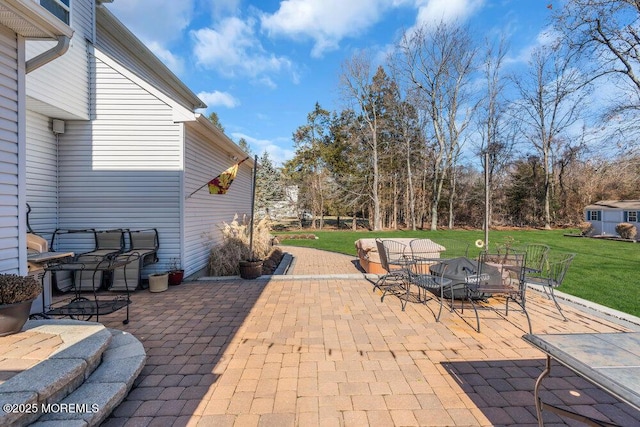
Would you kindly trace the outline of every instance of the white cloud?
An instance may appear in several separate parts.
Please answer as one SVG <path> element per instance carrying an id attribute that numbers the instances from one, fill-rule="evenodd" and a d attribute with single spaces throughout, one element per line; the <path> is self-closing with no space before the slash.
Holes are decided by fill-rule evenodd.
<path id="1" fill-rule="evenodd" d="M 185 0 L 177 2 L 173 0 L 129 0 L 125 1 L 117 1 L 108 5 L 108 9 L 133 33 L 176 75 L 182 75 L 185 69 L 184 59 L 170 51 L 167 46 L 173 42 L 179 41 L 183 36 L 183 32 L 188 26 L 192 18 L 194 7 L 194 0 Z"/>
<path id="2" fill-rule="evenodd" d="M 206 1 L 204 5 L 210 7 L 211 7 L 213 16 L 214 18 L 218 18 L 222 16 L 229 15 L 235 15 L 239 12 L 240 8 L 240 0 L 217 0 L 213 1 Z"/>
<path id="3" fill-rule="evenodd" d="M 384 10 L 398 3 L 390 0 L 286 0 L 281 2 L 279 10 L 272 14 L 262 14 L 261 19 L 262 28 L 272 35 L 294 38 L 305 37 L 315 41 L 311 56 L 320 57 L 324 52 L 337 49 L 341 40 L 345 37 L 356 35 L 378 22 Z"/>
<path id="4" fill-rule="evenodd" d="M 240 132 L 234 132 L 230 134 L 234 140 L 237 141 L 243 138 L 245 139 L 254 153 L 260 156 L 266 151 L 267 151 L 274 164 L 278 166 L 282 166 L 282 164 L 288 160 L 293 158 L 295 153 L 292 149 L 284 148 L 281 145 L 285 143 L 291 144 L 291 140 L 284 138 L 278 138 L 275 140 L 261 139 L 255 138 Z"/>
<path id="5" fill-rule="evenodd" d="M 184 68 L 184 60 L 181 58 L 173 54 L 168 50 L 164 48 L 156 42 L 151 42 L 147 44 L 147 46 L 174 74 L 179 75 L 183 74 Z"/>
<path id="6" fill-rule="evenodd" d="M 313 40 L 312 56 L 319 57 L 328 51 L 337 49 L 342 39 L 359 35 L 381 20 L 385 13 L 391 9 L 409 6 L 417 9 L 416 26 L 425 23 L 466 19 L 481 7 L 486 0 L 323 0 L 285 0 L 280 3 L 280 7 L 274 14 L 261 14 L 261 27 L 272 36 L 284 36 L 294 39 L 302 37 Z"/>
<path id="7" fill-rule="evenodd" d="M 199 64 L 205 68 L 214 69 L 226 76 L 244 75 L 256 78 L 264 74 L 275 73 L 289 70 L 293 67 L 291 61 L 285 57 L 266 52 L 255 33 L 255 22 L 252 18 L 244 21 L 236 17 L 231 17 L 223 20 L 213 27 L 200 29 L 192 32 L 192 36 L 195 42 L 194 53 Z"/>
<path id="8" fill-rule="evenodd" d="M 222 106 L 228 108 L 234 108 L 240 105 L 240 101 L 227 92 L 214 91 L 212 92 L 200 92 L 197 96 L 208 105 L 209 108 L 214 107 Z"/>
<path id="9" fill-rule="evenodd" d="M 181 37 L 183 31 L 191 21 L 194 9 L 194 0 L 126 0 L 113 2 L 107 6 L 109 10 L 141 39 L 146 42 L 155 41 L 163 45 Z"/>
<path id="10" fill-rule="evenodd" d="M 416 26 L 427 25 L 436 25 L 441 22 L 445 22 L 464 21 L 483 6 L 485 0 L 416 0 L 416 4 L 418 11 L 416 22 Z"/>
<path id="11" fill-rule="evenodd" d="M 542 29 L 537 35 L 532 43 L 523 47 L 513 56 L 507 57 L 505 63 L 508 64 L 527 64 L 531 59 L 534 52 L 540 48 L 545 46 L 549 46 L 555 42 L 559 36 L 552 28 L 548 27 Z"/>

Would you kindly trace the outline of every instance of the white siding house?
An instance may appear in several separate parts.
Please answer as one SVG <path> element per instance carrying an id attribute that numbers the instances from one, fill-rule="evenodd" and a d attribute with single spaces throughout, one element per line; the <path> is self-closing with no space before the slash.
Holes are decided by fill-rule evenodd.
<path id="1" fill-rule="evenodd" d="M 26 103 L 25 76 L 30 66 L 26 59 L 25 39 L 68 41 L 74 32 L 38 4 L 30 0 L 4 0 L 0 5 L 0 273 L 27 274 L 26 247 Z M 62 50 L 53 55 L 46 49 L 37 60 L 38 65 L 53 60 Z M 31 62 L 31 68 L 35 68 L 35 63 Z"/>
<path id="2" fill-rule="evenodd" d="M 193 269 L 206 265 L 208 250 L 212 244 L 219 243 L 222 239 L 219 227 L 221 221 L 230 222 L 236 213 L 241 216 L 250 214 L 250 200 L 252 175 L 250 167 L 245 166 L 249 161 L 244 162 L 239 168 L 237 176 L 226 195 L 209 195 L 207 188 L 197 190 L 204 184 L 236 162 L 247 155 L 237 151 L 230 151 L 228 145 L 221 143 L 224 139 L 222 133 L 206 118 L 199 116 L 196 122 L 186 122 L 186 138 L 184 184 L 186 197 L 184 210 L 185 214 L 185 257 L 186 267 Z M 218 138 L 212 139 L 211 134 L 218 135 Z"/>
<path id="3" fill-rule="evenodd" d="M 235 213 L 244 214 L 250 212 L 251 162 L 242 164 L 232 188 L 227 195 L 209 195 L 205 189 L 188 198 L 190 193 L 234 163 L 231 159 L 244 155 L 239 147 L 194 111 L 206 106 L 102 5 L 100 0 L 72 0 L 71 25 L 84 40 L 72 45 L 64 64 L 78 71 L 68 74 L 68 85 L 62 88 L 56 87 L 62 69 L 45 64 L 26 84 L 30 99 L 27 124 L 27 201 L 32 209 L 29 221 L 35 231 L 48 238 L 55 229 L 140 229 L 157 228 L 160 240 L 159 263 L 148 267 L 143 274 L 167 269 L 171 259 L 180 257 L 187 276 L 197 273 L 206 267 L 209 245 L 221 241 L 217 230 L 222 221 L 231 221 Z M 64 130 L 53 133 L 53 119 L 64 121 Z"/>
<path id="4" fill-rule="evenodd" d="M 591 223 L 594 235 L 605 235 L 616 236 L 617 233 L 615 229 L 617 225 L 623 222 L 635 225 L 638 232 L 637 235 L 640 236 L 640 200 L 607 200 L 597 202 L 587 206 L 584 209 L 586 221 Z"/>

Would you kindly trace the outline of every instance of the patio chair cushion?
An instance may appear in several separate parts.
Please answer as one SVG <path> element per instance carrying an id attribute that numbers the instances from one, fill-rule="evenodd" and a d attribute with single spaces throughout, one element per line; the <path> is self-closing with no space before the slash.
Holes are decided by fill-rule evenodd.
<path id="1" fill-rule="evenodd" d="M 365 259 L 370 262 L 380 263 L 380 259 L 375 240 L 370 238 L 356 240 L 355 245 L 359 259 Z M 433 252 L 419 253 L 418 255 L 428 258 L 438 258 L 440 252 L 445 249 L 434 242 L 432 242 L 428 239 L 424 239 L 433 244 Z M 389 240 L 393 240 L 405 244 L 407 248 L 407 256 L 411 256 L 410 242 L 416 239 L 408 238 L 392 238 Z"/>

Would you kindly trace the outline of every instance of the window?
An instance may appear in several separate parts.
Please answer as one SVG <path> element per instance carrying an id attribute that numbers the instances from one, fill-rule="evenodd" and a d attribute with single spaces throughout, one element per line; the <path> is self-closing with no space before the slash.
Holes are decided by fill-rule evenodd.
<path id="1" fill-rule="evenodd" d="M 46 9 L 62 21 L 68 25 L 69 24 L 70 4 L 70 0 L 39 0 L 40 5 Z"/>
<path id="2" fill-rule="evenodd" d="M 589 221 L 601 221 L 601 211 L 587 211 L 586 220 Z"/>
<path id="3" fill-rule="evenodd" d="M 639 222 L 638 217 L 639 219 L 639 214 L 640 212 L 636 211 L 625 211 L 624 214 L 624 222 Z"/>

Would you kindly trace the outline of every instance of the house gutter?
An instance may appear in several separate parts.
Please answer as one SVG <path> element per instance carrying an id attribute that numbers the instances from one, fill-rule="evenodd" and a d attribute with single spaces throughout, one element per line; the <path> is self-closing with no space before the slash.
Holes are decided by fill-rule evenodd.
<path id="1" fill-rule="evenodd" d="M 57 38 L 58 42 L 56 46 L 46 51 L 27 61 L 25 65 L 25 72 L 29 73 L 61 56 L 66 53 L 69 48 L 70 44 L 70 38 L 64 35 L 62 35 Z"/>
<path id="2" fill-rule="evenodd" d="M 57 40 L 56 46 L 27 61 L 25 65 L 25 72 L 28 73 L 57 58 L 67 52 L 74 32 L 69 26 L 61 21 L 35 1 L 29 0 L 0 0 L 0 24 L 8 27 L 26 39 L 35 40 Z"/>

